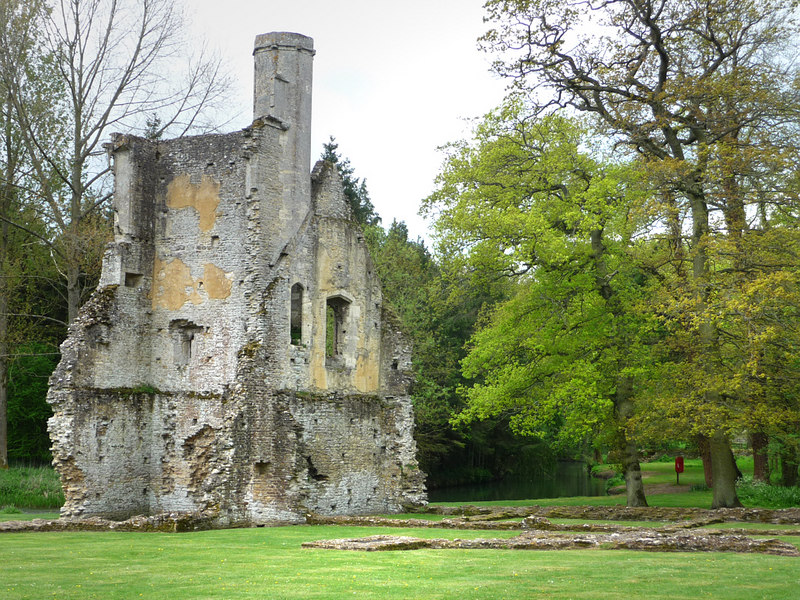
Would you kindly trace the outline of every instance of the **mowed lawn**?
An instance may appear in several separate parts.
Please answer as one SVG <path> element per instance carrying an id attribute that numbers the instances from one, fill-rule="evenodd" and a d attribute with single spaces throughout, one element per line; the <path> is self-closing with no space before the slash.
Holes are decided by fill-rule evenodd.
<path id="1" fill-rule="evenodd" d="M 316 526 L 288 526 L 176 534 L 107 532 L 3 534 L 0 538 L 0 597 L 6 599 L 95 598 L 99 599 L 162 598 L 171 600 L 213 598 L 445 598 L 474 599 L 584 598 L 588 599 L 659 598 L 797 599 L 800 594 L 800 558 L 724 553 L 660 553 L 602 550 L 564 551 L 480 550 L 433 550 L 370 552 L 301 549 L 302 541 L 381 534 L 460 538 L 513 536 L 515 532 L 493 532 Z"/>
<path id="2" fill-rule="evenodd" d="M 489 550 L 434 550 L 367 552 L 302 549 L 304 541 L 382 534 L 448 538 L 513 537 L 517 532 L 322 526 L 287 526 L 175 534 L 106 532 L 36 533 L 0 534 L 0 599 L 122 599 L 141 598 L 177 600 L 256 598 L 260 599 L 349 598 L 402 599 L 435 598 L 475 599 L 529 599 L 533 598 L 576 599 L 800 599 L 800 558 L 730 553 L 663 553 L 605 550 L 555 551 Z M 652 495 L 648 499 L 652 506 L 710 506 L 710 491 Z M 568 498 L 475 504 L 530 505 L 624 504 L 624 496 L 593 498 Z M 647 483 L 665 483 L 675 476 L 670 464 L 644 466 L 652 474 Z M 701 481 L 702 470 L 693 460 L 686 471 L 687 484 Z M 2 515 L 0 520 L 36 517 L 53 518 L 57 515 Z M 787 536 L 780 539 L 800 546 L 800 536 Z M 751 528 L 756 524 L 731 524 Z"/>

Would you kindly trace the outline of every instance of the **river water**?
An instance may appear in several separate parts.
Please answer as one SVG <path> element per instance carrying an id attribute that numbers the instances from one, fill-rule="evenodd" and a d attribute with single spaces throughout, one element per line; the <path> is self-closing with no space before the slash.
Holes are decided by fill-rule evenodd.
<path id="1" fill-rule="evenodd" d="M 579 496 L 597 496 L 604 495 L 604 480 L 591 477 L 584 462 L 558 462 L 555 470 L 551 473 L 527 479 L 501 481 L 433 489 L 428 492 L 429 502 L 460 502 L 464 503 L 479 501 L 517 500 Z"/>

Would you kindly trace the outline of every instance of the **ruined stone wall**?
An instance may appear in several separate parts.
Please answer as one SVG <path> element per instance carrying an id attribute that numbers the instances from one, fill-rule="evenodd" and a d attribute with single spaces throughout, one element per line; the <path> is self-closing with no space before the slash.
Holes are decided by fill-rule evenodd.
<path id="1" fill-rule="evenodd" d="M 170 511 L 207 513 L 220 525 L 302 520 L 309 511 L 332 515 L 398 511 L 402 505 L 424 502 L 423 475 L 417 470 L 410 399 L 410 347 L 383 306 L 380 286 L 361 233 L 352 221 L 335 167 L 321 162 L 309 176 L 310 63 L 313 52 L 309 37 L 279 33 L 257 37 L 255 122 L 241 132 L 156 141 L 117 134 L 110 145 L 115 175 L 115 239 L 106 252 L 100 286 L 71 327 L 47 396 L 55 411 L 50 423 L 54 460 L 67 493 L 64 515 L 99 515 L 117 518 Z"/>

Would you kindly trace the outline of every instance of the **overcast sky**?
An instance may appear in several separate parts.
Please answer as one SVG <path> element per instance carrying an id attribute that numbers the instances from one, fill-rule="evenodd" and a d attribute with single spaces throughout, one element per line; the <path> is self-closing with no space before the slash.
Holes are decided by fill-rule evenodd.
<path id="1" fill-rule="evenodd" d="M 358 177 L 366 178 L 372 200 L 386 227 L 395 219 L 406 221 L 412 237 L 427 237 L 425 221 L 417 215 L 420 200 L 430 193 L 443 156 L 435 148 L 464 136 L 469 129 L 465 119 L 480 116 L 500 103 L 505 84 L 489 72 L 490 57 L 477 49 L 477 38 L 484 32 L 482 0 L 406 0 L 402 2 L 381 0 L 194 0 L 189 3 L 189 15 L 197 31 L 224 54 L 240 85 L 241 104 L 234 109 L 239 115 L 229 130 L 245 127 L 252 119 L 252 52 L 255 35 L 273 31 L 291 31 L 314 37 L 315 49 L 313 95 L 312 155 L 316 161 L 330 135 L 336 138 L 341 154 L 350 159 Z"/>

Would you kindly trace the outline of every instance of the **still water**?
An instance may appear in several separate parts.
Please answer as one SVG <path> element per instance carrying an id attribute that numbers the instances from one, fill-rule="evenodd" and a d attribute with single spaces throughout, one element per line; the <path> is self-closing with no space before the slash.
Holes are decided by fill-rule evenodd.
<path id="1" fill-rule="evenodd" d="M 429 502 L 464 502 L 506 500 L 515 500 L 580 496 L 595 496 L 604 495 L 604 480 L 591 477 L 585 463 L 573 462 L 559 462 L 552 473 L 528 479 L 483 483 L 429 490 Z"/>

